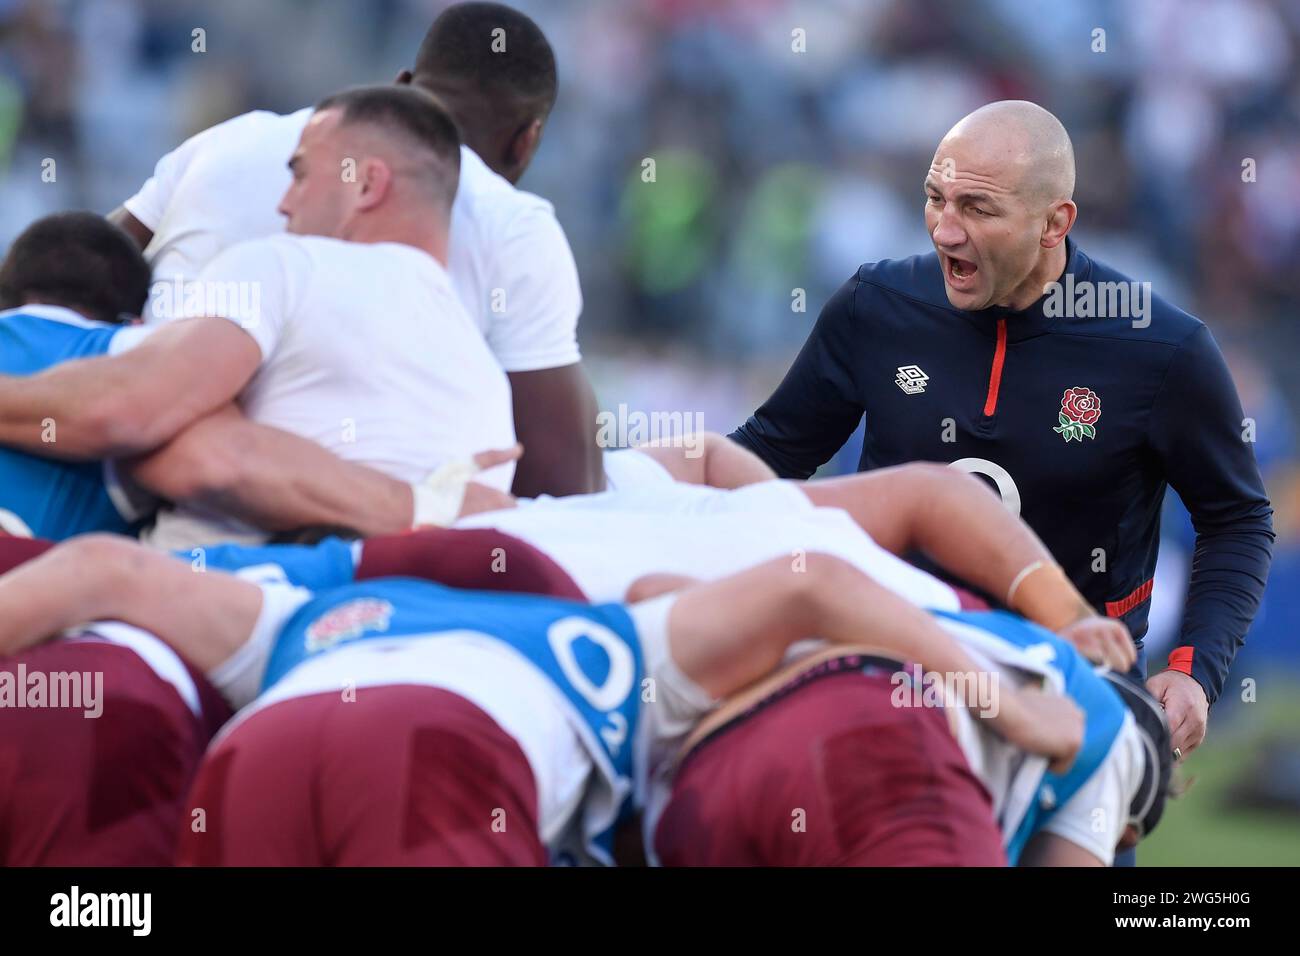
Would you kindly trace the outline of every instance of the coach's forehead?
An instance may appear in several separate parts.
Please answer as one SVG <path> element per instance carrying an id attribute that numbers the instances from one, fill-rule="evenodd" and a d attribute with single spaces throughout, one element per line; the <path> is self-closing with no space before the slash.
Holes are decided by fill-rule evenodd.
<path id="1" fill-rule="evenodd" d="M 932 172 L 962 181 L 973 180 L 992 188 L 1044 199 L 1071 198 L 1074 184 L 1073 150 L 1064 127 L 1050 112 L 1028 101 L 1000 101 L 981 108 L 961 119 L 944 137 L 935 153 Z"/>
<path id="2" fill-rule="evenodd" d="M 987 188 L 1001 192 L 1018 192 L 1025 183 L 1033 163 L 1033 157 L 1022 138 L 998 134 L 986 127 L 965 127 L 960 123 L 941 140 L 932 160 L 931 174 L 947 181 L 957 181 L 974 188 Z"/>

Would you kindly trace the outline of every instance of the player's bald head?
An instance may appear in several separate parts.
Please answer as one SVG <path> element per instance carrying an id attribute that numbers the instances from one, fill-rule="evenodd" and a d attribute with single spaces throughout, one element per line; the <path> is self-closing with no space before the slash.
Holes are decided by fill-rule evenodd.
<path id="1" fill-rule="evenodd" d="M 1004 186 L 1032 204 L 1045 205 L 1072 198 L 1075 181 L 1075 164 L 1073 147 L 1066 129 L 1052 113 L 1032 102 L 1021 100 L 1006 100 L 987 104 L 964 117 L 945 135 L 935 155 L 936 165 L 942 166 L 947 158 L 958 166 L 969 165 L 1001 180 Z"/>

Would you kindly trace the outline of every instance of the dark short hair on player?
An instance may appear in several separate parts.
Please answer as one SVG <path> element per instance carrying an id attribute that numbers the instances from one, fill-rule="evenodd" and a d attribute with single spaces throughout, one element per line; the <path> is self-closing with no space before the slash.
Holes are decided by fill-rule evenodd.
<path id="1" fill-rule="evenodd" d="M 446 103 L 463 129 L 514 128 L 548 116 L 557 95 L 557 71 L 554 53 L 543 32 L 530 17 L 504 4 L 485 2 L 465 2 L 448 7 L 431 25 L 420 47 L 412 71 L 414 83 L 434 92 Z"/>
<path id="2" fill-rule="evenodd" d="M 384 85 L 356 87 L 331 95 L 316 104 L 316 111 L 339 110 L 342 124 L 369 124 L 404 138 L 429 153 L 434 161 L 430 165 L 428 176 L 431 188 L 438 197 L 444 199 L 449 209 L 454 199 L 458 184 L 460 163 L 460 136 L 454 121 L 439 101 L 427 91 L 409 86 Z"/>
<path id="3" fill-rule="evenodd" d="M 79 311 L 91 318 L 115 324 L 140 314 L 149 294 L 151 271 L 138 246 L 126 233 L 97 214 L 86 212 L 67 212 L 49 215 L 32 223 L 15 239 L 0 267 L 0 308 L 9 309 L 32 303 L 59 305 Z"/>

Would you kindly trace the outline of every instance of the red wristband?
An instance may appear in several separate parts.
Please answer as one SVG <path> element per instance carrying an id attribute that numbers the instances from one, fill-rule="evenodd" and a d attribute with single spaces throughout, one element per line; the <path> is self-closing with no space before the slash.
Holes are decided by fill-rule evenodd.
<path id="1" fill-rule="evenodd" d="M 1168 658 L 1168 668 L 1191 676 L 1195 648 L 1191 646 L 1184 646 L 1173 649 Z"/>

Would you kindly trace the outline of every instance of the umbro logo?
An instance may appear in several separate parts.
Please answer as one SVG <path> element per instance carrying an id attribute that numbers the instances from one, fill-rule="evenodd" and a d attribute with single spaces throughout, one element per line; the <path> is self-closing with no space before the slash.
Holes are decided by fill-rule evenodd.
<path id="1" fill-rule="evenodd" d="M 923 393 L 930 377 L 917 365 L 898 366 L 895 384 L 907 395 Z"/>

